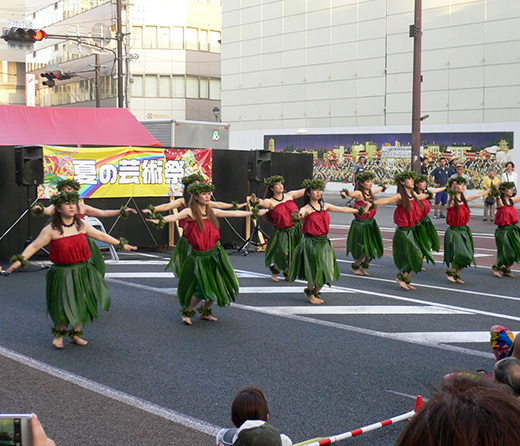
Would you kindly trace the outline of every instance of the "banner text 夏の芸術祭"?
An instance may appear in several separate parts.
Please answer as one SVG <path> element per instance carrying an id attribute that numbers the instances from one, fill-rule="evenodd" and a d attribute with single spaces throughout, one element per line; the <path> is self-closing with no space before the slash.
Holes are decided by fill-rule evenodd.
<path id="1" fill-rule="evenodd" d="M 43 146 L 44 164 L 44 183 L 39 187 L 38 194 L 39 198 L 49 198 L 56 193 L 56 185 L 60 180 L 72 179 L 81 184 L 80 194 L 81 198 L 102 198 L 164 196 L 179 196 L 183 193 L 182 177 L 195 173 L 200 173 L 210 182 L 212 178 L 212 149 L 176 149 L 129 147 L 69 147 Z"/>

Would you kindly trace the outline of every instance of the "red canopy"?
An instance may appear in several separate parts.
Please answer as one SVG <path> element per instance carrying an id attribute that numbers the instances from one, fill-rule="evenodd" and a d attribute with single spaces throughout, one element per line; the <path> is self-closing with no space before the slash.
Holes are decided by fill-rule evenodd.
<path id="1" fill-rule="evenodd" d="M 33 145 L 80 145 L 103 146 L 141 146 L 145 147 L 162 146 L 135 117 L 126 109 L 100 108 L 65 108 L 0 105 L 0 146 Z"/>

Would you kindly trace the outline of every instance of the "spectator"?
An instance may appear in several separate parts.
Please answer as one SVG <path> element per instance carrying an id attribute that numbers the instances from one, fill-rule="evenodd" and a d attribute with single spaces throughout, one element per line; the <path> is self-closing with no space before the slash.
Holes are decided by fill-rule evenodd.
<path id="1" fill-rule="evenodd" d="M 520 396 L 520 360 L 514 357 L 509 357 L 502 359 L 496 363 L 493 370 L 495 382 L 504 386 L 507 390 L 512 390 L 517 397 Z"/>
<path id="2" fill-rule="evenodd" d="M 432 394 L 428 401 L 410 420 L 401 433 L 395 446 L 499 446 L 520 445 L 520 431 L 518 427 L 520 420 L 520 404 L 516 397 L 494 384 L 481 379 L 468 378 L 463 375 L 451 382 L 444 382 L 441 390 Z"/>
<path id="3" fill-rule="evenodd" d="M 490 220 L 493 221 L 495 214 L 495 198 L 489 194 L 484 200 L 484 208 L 483 221 L 487 221 L 488 212 L 489 212 Z M 495 174 L 494 167 L 488 170 L 488 174 L 484 177 L 483 182 L 483 189 L 490 189 L 493 184 L 498 190 L 500 184 L 500 180 Z"/>
<path id="4" fill-rule="evenodd" d="M 356 176 L 361 173 L 365 171 L 365 167 L 366 157 L 363 155 L 361 155 L 358 160 L 358 163 L 354 166 L 354 170 L 352 183 L 353 183 L 355 190 L 357 186 Z"/>
<path id="5" fill-rule="evenodd" d="M 236 394 L 232 404 L 231 413 L 231 421 L 237 428 L 224 429 L 220 430 L 217 435 L 216 442 L 217 446 L 229 446 L 239 444 L 243 446 L 250 446 L 271 445 L 271 443 L 254 443 L 258 439 L 272 437 L 272 432 L 276 431 L 268 422 L 270 417 L 267 402 L 263 393 L 257 386 L 247 386 Z M 280 443 L 272 443 L 275 446 L 292 446 L 292 442 L 290 438 L 283 434 L 279 434 Z M 240 443 L 236 443 L 239 436 L 240 436 Z M 255 429 L 259 427 L 264 427 L 261 430 Z"/>
<path id="6" fill-rule="evenodd" d="M 469 184 L 470 180 L 469 175 L 465 174 L 465 168 L 463 164 L 462 163 L 458 163 L 456 166 L 456 173 L 450 176 L 450 180 L 451 178 L 464 177 Z"/>
<path id="7" fill-rule="evenodd" d="M 502 174 L 501 181 L 504 182 L 513 182 L 515 186 L 514 191 L 514 195 L 512 196 L 516 196 L 518 183 L 518 176 L 516 172 L 514 172 L 515 166 L 513 162 L 510 161 L 506 163 L 506 171 Z"/>
<path id="8" fill-rule="evenodd" d="M 282 441 L 279 432 L 272 426 L 265 422 L 263 425 L 242 429 L 240 431 L 237 435 L 237 439 L 233 444 L 233 446 L 282 446 Z M 250 423 L 248 420 L 245 424 Z"/>
<path id="9" fill-rule="evenodd" d="M 450 177 L 455 174 L 457 173 L 456 165 L 458 164 L 458 159 L 456 158 L 452 158 L 450 161 L 448 168 L 449 176 Z"/>
<path id="10" fill-rule="evenodd" d="M 447 167 L 446 158 L 440 158 L 440 166 L 436 167 L 432 172 L 430 176 L 436 188 L 443 187 L 447 185 L 449 178 L 449 171 Z M 444 212 L 446 204 L 448 200 L 448 194 L 446 191 L 436 192 L 435 201 L 435 208 L 433 218 L 445 218 Z M 439 203 L 441 208 L 441 214 L 438 213 L 439 207 Z"/>
<path id="11" fill-rule="evenodd" d="M 427 175 L 427 177 L 429 173 L 428 171 L 428 167 L 429 163 L 428 158 L 424 157 L 420 160 L 422 160 L 421 169 L 421 175 Z"/>

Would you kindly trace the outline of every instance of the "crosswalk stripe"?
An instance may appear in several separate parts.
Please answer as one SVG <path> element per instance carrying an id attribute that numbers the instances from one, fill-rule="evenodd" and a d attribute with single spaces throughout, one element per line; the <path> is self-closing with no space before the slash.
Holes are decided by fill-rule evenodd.
<path id="1" fill-rule="evenodd" d="M 256 307 L 259 311 L 275 315 L 286 314 L 324 315 L 335 314 L 339 315 L 360 314 L 383 314 L 387 315 L 394 314 L 472 314 L 467 311 L 463 311 L 454 309 L 430 306 L 394 305 L 355 306 L 321 306 L 282 306 Z"/>
<path id="2" fill-rule="evenodd" d="M 404 338 L 419 340 L 436 343 L 490 343 L 490 331 L 462 332 L 452 331 L 450 332 L 411 332 L 397 333 L 395 334 Z"/>

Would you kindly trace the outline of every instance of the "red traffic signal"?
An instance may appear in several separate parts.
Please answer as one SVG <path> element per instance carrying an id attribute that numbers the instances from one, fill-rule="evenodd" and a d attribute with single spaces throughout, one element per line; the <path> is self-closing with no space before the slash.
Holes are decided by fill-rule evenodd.
<path id="1" fill-rule="evenodd" d="M 1 38 L 8 42 L 11 41 L 16 42 L 20 42 L 33 43 L 36 41 L 40 41 L 47 37 L 47 33 L 42 30 L 36 30 L 30 29 L 13 27 L 8 30 L 5 30 Z"/>

